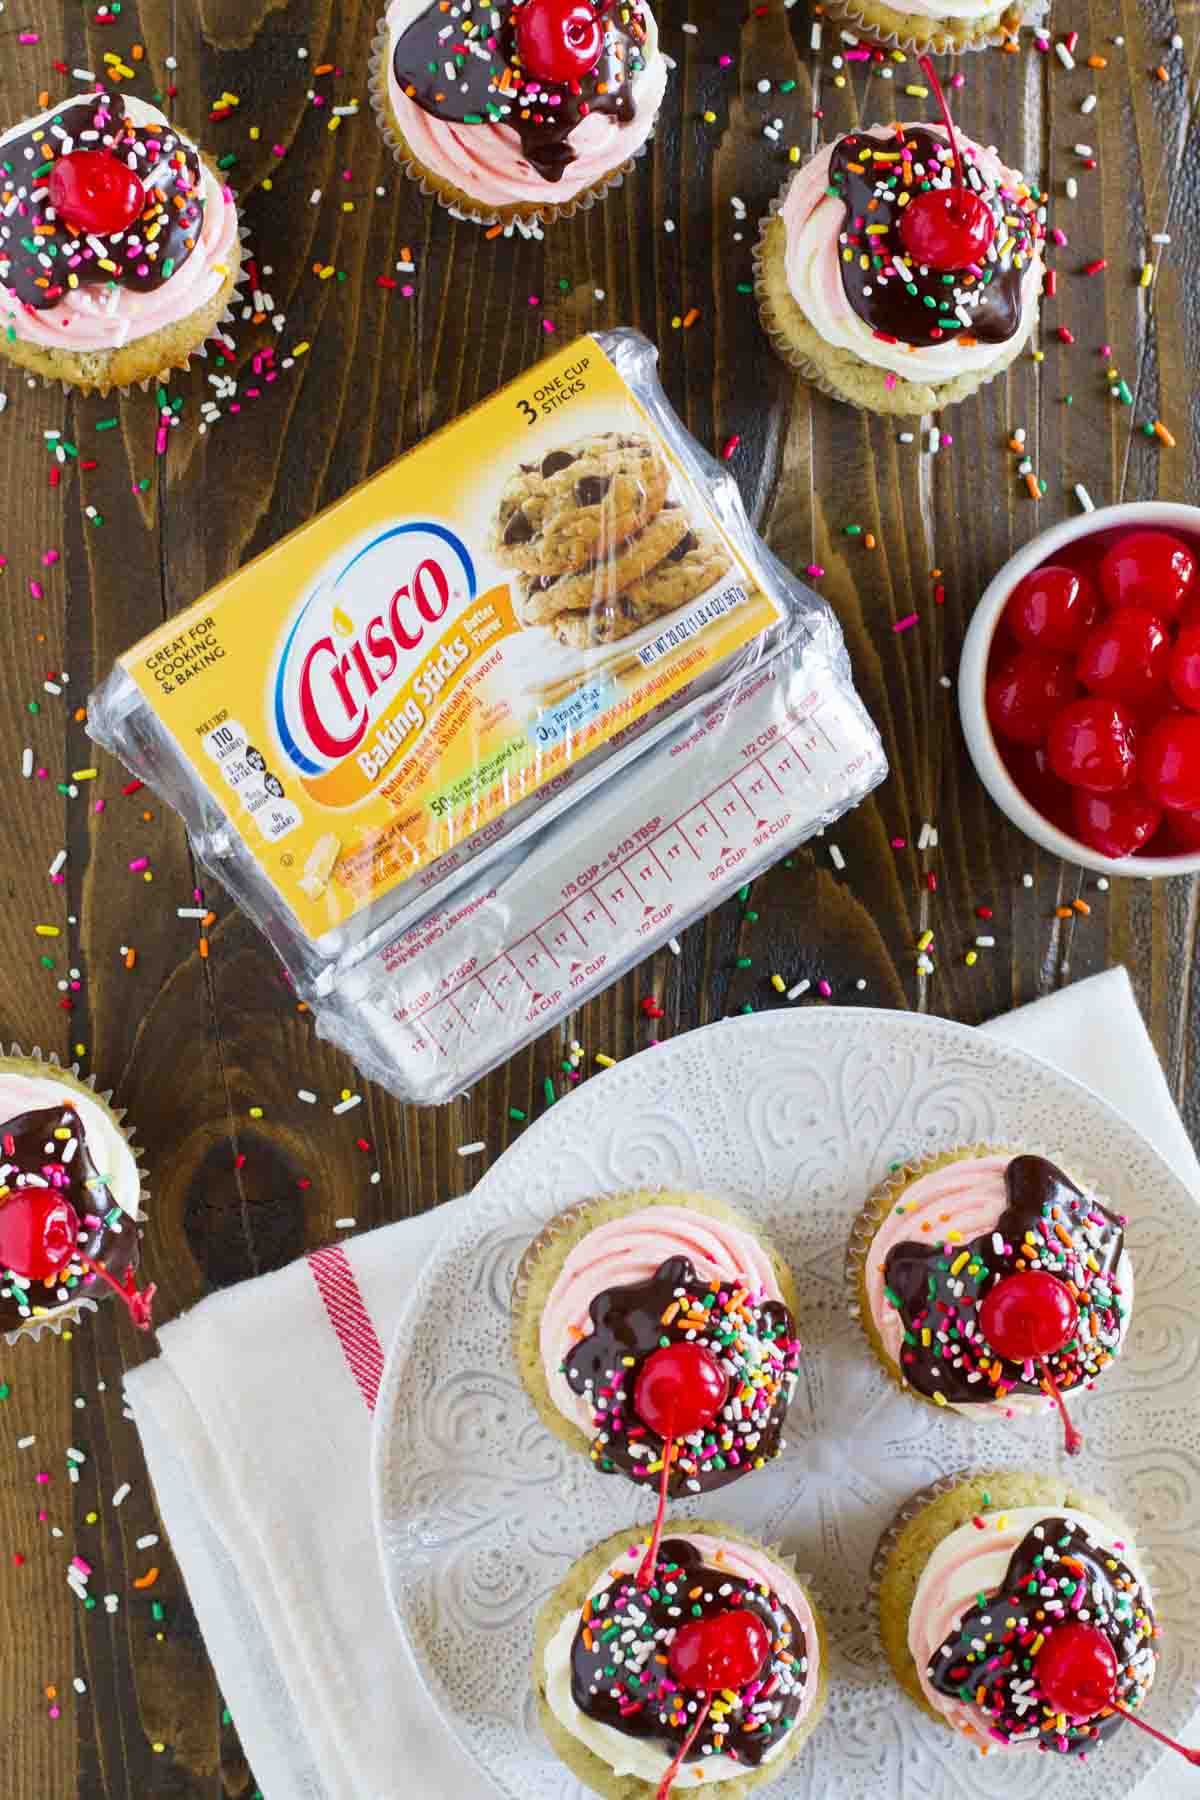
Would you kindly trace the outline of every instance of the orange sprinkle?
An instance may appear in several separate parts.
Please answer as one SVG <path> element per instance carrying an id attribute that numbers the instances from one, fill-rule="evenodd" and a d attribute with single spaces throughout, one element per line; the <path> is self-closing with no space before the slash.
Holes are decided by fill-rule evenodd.
<path id="1" fill-rule="evenodd" d="M 38 106 L 40 110 L 44 110 L 48 108 L 50 103 L 50 95 L 48 90 L 43 90 L 37 95 Z"/>
<path id="2" fill-rule="evenodd" d="M 159 1576 L 159 1568 L 155 1566 L 147 1571 L 145 1575 L 134 1579 L 132 1584 L 135 1589 L 144 1590 L 154 1585 Z"/>
<path id="3" fill-rule="evenodd" d="M 1085 915 L 1090 915 L 1091 911 L 1090 905 L 1083 900 L 1077 898 L 1073 903 L 1073 908 L 1075 912 Z"/>
<path id="4" fill-rule="evenodd" d="M 1014 437 L 1010 437 L 1007 446 L 1009 450 L 1015 453 L 1023 453 L 1025 448 L 1024 444 Z"/>
<path id="5" fill-rule="evenodd" d="M 80 707 L 75 710 L 74 717 L 75 722 L 81 723 L 86 719 L 87 715 L 86 708 Z"/>
<path id="6" fill-rule="evenodd" d="M 586 1650 L 590 1653 L 594 1650 L 594 1642 L 590 1631 L 586 1627 L 583 1632 L 583 1639 Z"/>
<path id="7" fill-rule="evenodd" d="M 207 937 L 201 937 L 199 940 L 199 952 L 201 959 L 207 959 L 209 954 L 209 941 Z"/>
<path id="8" fill-rule="evenodd" d="M 485 235 L 488 240 L 492 240 L 502 234 L 504 227 L 503 223 L 498 223 L 487 230 Z"/>
<path id="9" fill-rule="evenodd" d="M 1107 58 L 1102 55 L 1096 54 L 1091 54 L 1086 60 L 1088 68 L 1103 69 L 1107 67 Z"/>
<path id="10" fill-rule="evenodd" d="M 1038 500 L 1042 497 L 1036 476 L 1031 471 L 1025 475 L 1025 484 L 1032 499 Z"/>
<path id="11" fill-rule="evenodd" d="M 1059 919 L 1067 919 L 1071 918 L 1073 909 L 1067 906 L 1062 906 L 1055 909 L 1055 917 Z"/>
<path id="12" fill-rule="evenodd" d="M 52 1700 L 57 1697 L 58 1689 L 53 1685 L 49 1685 L 44 1688 L 45 1698 Z"/>
<path id="13" fill-rule="evenodd" d="M 585 1334 L 578 1326 L 572 1324 L 568 1326 L 568 1334 L 572 1340 L 576 1342 L 581 1340 Z"/>
<path id="14" fill-rule="evenodd" d="M 1154 72 L 1155 76 L 1160 82 L 1165 83 L 1169 80 L 1168 72 L 1164 66 L 1160 64 L 1155 68 Z"/>
<path id="15" fill-rule="evenodd" d="M 334 65 L 329 63 L 324 63 L 315 67 L 313 71 L 314 76 L 321 76 L 333 72 Z"/>
<path id="16" fill-rule="evenodd" d="M 700 312 L 698 308 L 692 307 L 685 315 L 682 321 L 684 329 L 690 329 L 701 316 Z"/>
<path id="17" fill-rule="evenodd" d="M 1175 448 L 1176 441 L 1171 433 L 1161 420 L 1155 420 L 1153 426 L 1154 435 L 1168 448 Z"/>
<path id="18" fill-rule="evenodd" d="M 201 922 L 203 928 L 207 928 L 216 922 L 216 913 L 209 909 Z"/>
<path id="19" fill-rule="evenodd" d="M 128 969 L 133 969 L 136 963 L 137 957 L 136 949 L 129 947 L 126 951 L 124 959 L 124 966 Z"/>
<path id="20" fill-rule="evenodd" d="M 869 550 L 874 550 L 876 547 L 876 539 L 873 533 L 867 532 L 864 537 L 864 545 Z"/>
<path id="21" fill-rule="evenodd" d="M 131 48 L 131 56 L 133 61 L 137 62 L 142 60 L 144 56 L 144 47 L 139 43 L 135 43 Z"/>

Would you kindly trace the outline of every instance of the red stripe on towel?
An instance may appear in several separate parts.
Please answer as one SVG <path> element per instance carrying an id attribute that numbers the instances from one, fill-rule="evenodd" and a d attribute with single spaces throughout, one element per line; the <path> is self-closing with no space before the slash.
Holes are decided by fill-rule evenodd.
<path id="1" fill-rule="evenodd" d="M 334 1245 L 309 1254 L 307 1260 L 349 1367 L 370 1411 L 375 1409 L 384 1363 L 384 1353 L 344 1250 Z"/>

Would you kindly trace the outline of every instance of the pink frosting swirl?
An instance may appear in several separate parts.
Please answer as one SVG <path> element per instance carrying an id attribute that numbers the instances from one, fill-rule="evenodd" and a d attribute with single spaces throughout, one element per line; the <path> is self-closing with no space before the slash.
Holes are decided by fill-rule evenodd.
<path id="1" fill-rule="evenodd" d="M 540 1324 L 540 1345 L 544 1375 L 557 1410 L 590 1436 L 595 1426 L 587 1399 L 574 1393 L 560 1369 L 564 1358 L 576 1342 L 591 1331 L 589 1307 L 593 1298 L 605 1289 L 647 1281 L 667 1259 L 683 1256 L 689 1258 L 703 1281 L 743 1282 L 768 1300 L 783 1301 L 768 1254 L 752 1235 L 738 1226 L 681 1205 L 648 1206 L 596 1226 L 570 1251 L 545 1303 Z"/>
<path id="2" fill-rule="evenodd" d="M 238 232 L 237 212 L 232 193 L 204 166 L 204 226 L 195 249 L 174 275 L 153 292 L 79 286 L 49 309 L 28 311 L 10 289 L 0 285 L 0 316 L 19 339 L 42 347 L 81 351 L 114 350 L 182 320 L 211 301 L 224 284 L 235 261 Z M 159 110 L 134 96 L 123 96 L 126 113 L 137 123 L 174 129 Z M 35 120 L 23 122 L 16 131 L 27 132 L 31 125 L 55 118 L 55 108 Z"/>
<path id="3" fill-rule="evenodd" d="M 583 119 L 568 140 L 575 156 L 558 182 L 548 183 L 522 155 L 519 135 L 507 125 L 455 123 L 428 113 L 400 89 L 391 58 L 397 40 L 409 24 L 428 10 L 430 0 L 391 0 L 386 16 L 388 29 L 386 48 L 388 98 L 405 139 L 415 158 L 432 174 L 489 207 L 535 202 L 558 207 L 624 165 L 649 139 L 666 88 L 667 64 L 658 47 L 656 25 L 647 7 L 646 66 L 634 85 L 635 117 L 626 123 L 606 114 L 594 113 Z"/>

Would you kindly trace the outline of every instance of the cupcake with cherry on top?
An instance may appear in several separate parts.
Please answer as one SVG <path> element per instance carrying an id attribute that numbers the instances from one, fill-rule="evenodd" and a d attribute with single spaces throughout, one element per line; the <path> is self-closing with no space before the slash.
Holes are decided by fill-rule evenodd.
<path id="1" fill-rule="evenodd" d="M 827 1689 L 826 1637 L 815 1606 L 788 1562 L 727 1524 L 676 1519 L 649 1549 L 637 1531 L 619 1532 L 579 1560 L 539 1611 L 535 1632 L 533 1679 L 542 1723 L 558 1756 L 591 1790 L 612 1800 L 664 1800 L 711 1787 L 725 1800 L 739 1800 L 789 1767 L 821 1717 Z"/>
<path id="2" fill-rule="evenodd" d="M 764 325 L 777 351 L 811 383 L 838 399 L 882 414 L 917 415 L 960 401 L 1008 367 L 1028 344 L 1036 322 L 1042 277 L 1040 195 L 1023 177 L 953 127 L 931 63 L 921 65 L 942 106 L 944 124 L 900 124 L 859 129 L 823 148 L 791 178 L 763 224 L 756 252 L 756 290 Z"/>
<path id="3" fill-rule="evenodd" d="M 1200 1751 L 1176 1744 L 1141 1716 L 1157 1673 L 1159 1635 L 1147 1573 L 1133 1533 L 1105 1500 L 1057 1477 L 1011 1470 L 949 1479 L 909 1503 L 886 1534 L 878 1551 L 880 1631 L 887 1657 L 900 1686 L 923 1711 L 986 1753 L 1028 1750 L 1093 1759 L 1128 1721 L 1199 1765 Z"/>
<path id="4" fill-rule="evenodd" d="M 1034 1413 L 1059 1412 L 1067 1453 L 1076 1454 L 1084 1441 L 1073 1416 L 1075 1398 L 1098 1381 L 1120 1353 L 1130 1323 L 1134 1272 L 1125 1244 L 1125 1219 L 1044 1156 L 983 1148 L 942 1153 L 901 1167 L 873 1194 L 851 1233 L 847 1267 L 867 1341 L 889 1375 L 919 1399 L 970 1419 L 1000 1421 Z"/>

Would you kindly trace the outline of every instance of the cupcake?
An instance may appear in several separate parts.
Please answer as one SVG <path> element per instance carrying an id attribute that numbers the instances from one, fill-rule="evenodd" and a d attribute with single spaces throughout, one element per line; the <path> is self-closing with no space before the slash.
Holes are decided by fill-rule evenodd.
<path id="1" fill-rule="evenodd" d="M 777 351 L 812 383 L 840 400 L 883 414 L 921 414 L 960 401 L 1008 367 L 1027 345 L 1036 322 L 1042 274 L 1040 196 L 994 152 L 935 124 L 906 124 L 857 130 L 824 147 L 793 176 L 765 219 L 756 251 L 756 290 L 764 325 Z M 951 146 L 956 140 L 961 156 L 961 176 Z"/>
<path id="2" fill-rule="evenodd" d="M 549 220 L 587 206 L 624 178 L 652 132 L 665 89 L 667 70 L 650 7 L 627 0 L 510 0 L 474 11 L 460 0 L 392 0 L 376 40 L 371 71 L 372 102 L 397 159 L 423 190 L 460 215 L 488 225 Z"/>
<path id="3" fill-rule="evenodd" d="M 150 104 L 125 94 L 98 91 L 71 99 L 10 130 L 0 142 L 0 350 L 20 366 L 86 392 L 126 387 L 186 366 L 226 313 L 240 272 L 238 215 L 230 192 L 193 143 Z"/>
<path id="4" fill-rule="evenodd" d="M 680 1497 L 726 1486 L 779 1455 L 799 1357 L 793 1280 L 781 1259 L 741 1214 L 710 1196 L 662 1191 L 621 1194 L 584 1203 L 554 1217 L 523 1258 L 514 1298 L 514 1347 L 521 1378 L 545 1424 L 564 1442 L 591 1456 L 596 1469 Z"/>
<path id="5" fill-rule="evenodd" d="M 904 0 L 904 4 L 892 7 L 879 0 L 827 0 L 824 15 L 843 29 L 862 33 L 873 41 L 902 48 L 912 53 L 954 54 L 987 48 L 1015 38 L 1023 25 L 1037 25 L 1048 9 L 1045 0 L 1008 0 L 1004 5 L 992 0 Z"/>
<path id="6" fill-rule="evenodd" d="M 1151 1592 L 1131 1532 L 1105 1502 L 1060 1479 L 1033 1473 L 1007 1471 L 952 1480 L 933 1499 L 919 1495 L 885 1537 L 878 1557 L 880 1630 L 887 1657 L 902 1688 L 922 1710 L 985 1750 L 1028 1748 L 1063 1754 L 1093 1754 L 1125 1723 L 1110 1703 L 1140 1709 L 1154 1680 L 1158 1655 Z"/>
<path id="7" fill-rule="evenodd" d="M 1120 1352 L 1129 1324 L 1133 1295 L 1133 1271 L 1124 1242 L 1125 1221 L 1046 1157 L 1001 1150 L 953 1151 L 902 1168 L 871 1197 L 852 1234 L 847 1263 L 867 1341 L 888 1373 L 924 1400 L 977 1419 L 1004 1419 L 1061 1406 L 1063 1393 L 1092 1386 Z M 1068 1425 L 1068 1451 L 1080 1448 L 1079 1434 Z"/>
<path id="8" fill-rule="evenodd" d="M 577 1562 L 540 1610 L 535 1627 L 533 1678 L 542 1723 L 559 1758 L 592 1790 L 613 1800 L 662 1800 L 714 1782 L 723 1800 L 735 1800 L 771 1780 L 792 1761 L 819 1721 L 828 1687 L 825 1636 L 818 1614 L 790 1566 L 729 1525 L 690 1520 L 671 1523 L 652 1567 L 644 1568 L 644 1538 L 629 1531 L 617 1533 Z"/>
<path id="9" fill-rule="evenodd" d="M 46 1325 L 57 1330 L 116 1289 L 141 1329 L 149 1328 L 153 1286 L 139 1295 L 132 1276 L 138 1264 L 141 1180 L 136 1157 L 117 1113 L 76 1073 L 16 1052 L 0 1058 L 0 1331 L 11 1344 L 21 1335 L 37 1336 Z"/>

